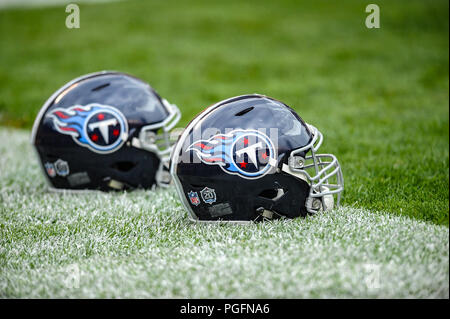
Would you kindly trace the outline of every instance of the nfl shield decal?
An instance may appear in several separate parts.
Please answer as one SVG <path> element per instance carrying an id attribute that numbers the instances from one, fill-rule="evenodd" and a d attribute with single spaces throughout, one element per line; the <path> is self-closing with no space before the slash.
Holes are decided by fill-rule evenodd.
<path id="1" fill-rule="evenodd" d="M 197 192 L 190 191 L 188 194 L 188 196 L 192 205 L 197 206 L 200 204 L 200 199 Z"/>
<path id="2" fill-rule="evenodd" d="M 193 151 L 200 159 L 204 163 L 210 165 L 217 165 L 226 173 L 239 176 L 248 179 L 257 179 L 262 177 L 277 166 L 277 157 L 276 150 L 272 141 L 266 134 L 256 130 L 234 130 L 227 134 L 218 134 L 213 136 L 207 140 L 200 140 L 196 141 L 189 146 L 186 151 Z"/>
<path id="3" fill-rule="evenodd" d="M 59 108 L 53 110 L 46 116 L 52 119 L 55 129 L 59 132 L 63 134 L 72 136 L 73 140 L 80 145 L 89 149 L 94 152 L 104 154 L 115 152 L 121 147 L 128 137 L 128 125 L 125 116 L 116 108 L 109 106 L 94 103 L 85 106 L 77 105 L 65 109 Z"/>
<path id="4" fill-rule="evenodd" d="M 53 163 L 48 162 L 44 164 L 46 171 L 49 176 L 53 178 L 54 177 L 56 176 L 56 171 Z"/>

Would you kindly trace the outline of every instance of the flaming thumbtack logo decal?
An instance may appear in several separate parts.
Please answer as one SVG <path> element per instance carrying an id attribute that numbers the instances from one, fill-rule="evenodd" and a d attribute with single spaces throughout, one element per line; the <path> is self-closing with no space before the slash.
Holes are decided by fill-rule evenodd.
<path id="1" fill-rule="evenodd" d="M 213 136 L 207 140 L 199 140 L 190 145 L 186 151 L 193 151 L 203 163 L 210 165 L 217 165 L 226 173 L 239 176 L 248 179 L 256 179 L 260 178 L 269 172 L 272 168 L 276 168 L 277 164 L 277 157 L 276 150 L 272 141 L 268 136 L 256 130 L 242 130 L 238 129 L 226 134 L 218 134 Z"/>
<path id="2" fill-rule="evenodd" d="M 128 125 L 125 116 L 116 108 L 109 106 L 94 103 L 85 106 L 77 105 L 65 109 L 61 108 L 57 108 L 51 111 L 47 116 L 52 119 L 55 129 L 59 132 L 66 135 L 70 135 L 76 143 L 97 153 L 105 154 L 114 152 L 118 150 L 128 138 Z"/>

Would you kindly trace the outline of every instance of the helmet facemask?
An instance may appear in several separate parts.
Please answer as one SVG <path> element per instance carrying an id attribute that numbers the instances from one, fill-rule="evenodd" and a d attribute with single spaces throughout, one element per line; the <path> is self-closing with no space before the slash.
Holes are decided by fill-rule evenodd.
<path id="1" fill-rule="evenodd" d="M 339 163 L 336 157 L 332 154 L 316 154 L 323 141 L 323 135 L 318 129 L 308 123 L 307 125 L 312 135 L 310 143 L 291 152 L 288 161 L 288 165 L 283 164 L 282 170 L 287 173 L 292 175 L 305 181 L 310 185 L 309 195 L 305 204 L 307 212 L 314 214 L 321 210 L 329 210 L 340 205 L 341 194 L 344 187 L 344 183 L 342 171 Z M 304 154 L 310 154 L 303 157 Z"/>
<path id="2" fill-rule="evenodd" d="M 132 138 L 132 146 L 138 148 L 155 153 L 160 159 L 159 167 L 155 177 L 157 185 L 161 187 L 166 187 L 170 184 L 171 178 L 169 171 L 169 164 L 171 151 L 175 142 L 170 137 L 170 132 L 180 120 L 181 112 L 175 104 L 171 104 L 165 99 L 161 99 L 162 103 L 170 115 L 165 120 L 159 123 L 143 126 L 140 131 L 138 138 Z"/>

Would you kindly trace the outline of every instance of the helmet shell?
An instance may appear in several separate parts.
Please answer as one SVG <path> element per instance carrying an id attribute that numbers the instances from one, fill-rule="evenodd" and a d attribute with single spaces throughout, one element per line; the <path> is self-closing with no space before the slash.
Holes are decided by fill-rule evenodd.
<path id="1" fill-rule="evenodd" d="M 171 173 L 180 196 L 193 219 L 203 221 L 214 220 L 243 221 L 254 220 L 260 216 L 261 210 L 270 210 L 280 215 L 292 218 L 306 214 L 305 202 L 309 192 L 309 186 L 307 182 L 281 171 L 282 164 L 286 163 L 291 150 L 298 149 L 310 143 L 312 135 L 304 121 L 286 104 L 265 96 L 254 94 L 227 99 L 208 108 L 191 121 L 175 146 L 171 161 Z"/>
<path id="2" fill-rule="evenodd" d="M 155 154 L 133 146 L 131 140 L 138 135 L 143 126 L 164 121 L 170 115 L 162 102 L 161 98 L 151 86 L 140 79 L 124 73 L 111 71 L 105 71 L 86 75 L 69 82 L 53 94 L 42 107 L 33 125 L 32 141 L 51 187 L 59 189 L 93 189 L 108 190 L 112 188 L 111 180 L 119 182 L 120 188 L 151 187 L 155 182 L 155 175 L 160 163 L 160 158 Z"/>

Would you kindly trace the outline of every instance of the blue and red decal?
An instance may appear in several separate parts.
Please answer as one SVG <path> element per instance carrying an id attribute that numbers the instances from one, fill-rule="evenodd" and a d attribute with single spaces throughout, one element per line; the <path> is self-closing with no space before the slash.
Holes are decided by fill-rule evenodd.
<path id="1" fill-rule="evenodd" d="M 51 111 L 47 116 L 53 121 L 54 127 L 57 131 L 63 134 L 72 136 L 73 140 L 78 144 L 89 149 L 94 152 L 103 154 L 115 152 L 121 147 L 128 137 L 128 124 L 124 115 L 117 109 L 111 106 L 94 103 L 85 106 L 77 105 L 65 109 L 61 108 L 57 108 Z"/>
<path id="2" fill-rule="evenodd" d="M 200 199 L 198 193 L 193 191 L 191 191 L 188 193 L 188 197 L 192 205 L 197 206 L 200 204 Z"/>
<path id="3" fill-rule="evenodd" d="M 276 149 L 272 141 L 268 136 L 261 132 L 256 130 L 244 130 L 238 129 L 226 134 L 218 134 L 213 136 L 207 140 L 200 140 L 196 141 L 189 146 L 186 151 L 193 151 L 203 163 L 210 165 L 217 165 L 226 173 L 239 176 L 248 179 L 255 179 L 260 178 L 271 171 L 271 169 L 277 167 L 277 158 Z"/>

